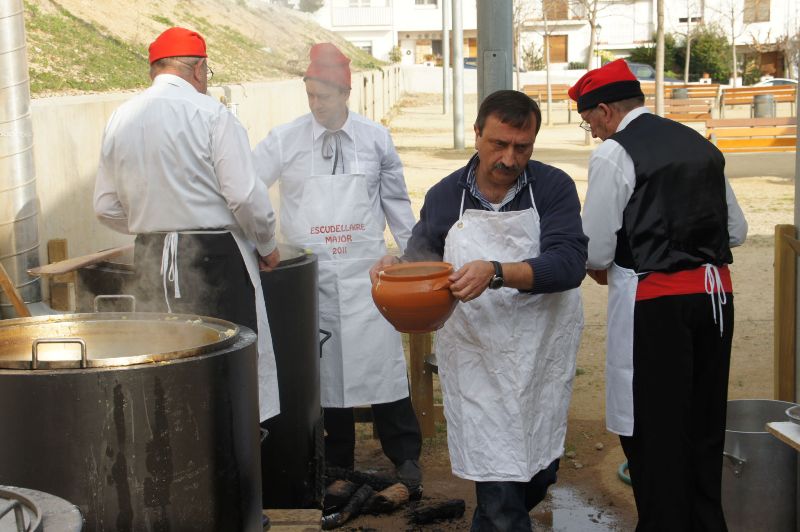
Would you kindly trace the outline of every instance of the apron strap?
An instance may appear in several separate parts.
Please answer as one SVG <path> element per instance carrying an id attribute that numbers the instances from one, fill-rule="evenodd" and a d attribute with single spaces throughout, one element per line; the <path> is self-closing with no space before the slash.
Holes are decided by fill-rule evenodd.
<path id="1" fill-rule="evenodd" d="M 705 292 L 710 295 L 711 299 L 714 322 L 717 323 L 717 307 L 719 311 L 719 317 L 720 337 L 723 337 L 723 311 L 722 306 L 727 303 L 727 299 L 719 272 L 718 268 L 712 264 L 705 264 Z"/>
<path id="2" fill-rule="evenodd" d="M 465 190 L 462 190 L 461 202 L 459 212 L 459 220 L 460 220 L 463 214 L 464 210 Z"/>
<path id="3" fill-rule="evenodd" d="M 179 276 L 177 262 L 178 232 L 169 232 L 165 235 L 162 253 L 161 273 L 165 300 L 169 314 L 172 313 L 168 295 L 167 286 L 168 281 L 173 283 L 174 297 L 177 299 L 181 298 L 179 283 Z"/>

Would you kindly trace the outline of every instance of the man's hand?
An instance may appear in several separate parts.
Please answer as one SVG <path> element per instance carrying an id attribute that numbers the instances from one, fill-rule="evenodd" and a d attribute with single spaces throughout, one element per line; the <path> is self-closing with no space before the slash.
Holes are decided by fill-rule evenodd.
<path id="1" fill-rule="evenodd" d="M 450 290 L 454 296 L 461 301 L 466 302 L 476 298 L 481 295 L 488 286 L 490 280 L 494 275 L 495 270 L 491 262 L 479 260 L 470 262 L 466 264 L 456 272 L 452 274 L 449 278 L 451 282 Z"/>
<path id="2" fill-rule="evenodd" d="M 371 282 L 374 284 L 377 282 L 379 272 L 383 270 L 387 267 L 400 262 L 399 258 L 395 256 L 389 255 L 385 255 L 378 260 L 371 268 L 369 272 Z"/>
<path id="3" fill-rule="evenodd" d="M 265 257 L 259 256 L 259 270 L 267 272 L 272 271 L 280 262 L 280 254 L 277 246 L 272 252 Z"/>
<path id="4" fill-rule="evenodd" d="M 599 284 L 602 285 L 607 285 L 608 283 L 607 278 L 607 274 L 608 270 L 596 270 L 588 269 L 587 274 Z"/>

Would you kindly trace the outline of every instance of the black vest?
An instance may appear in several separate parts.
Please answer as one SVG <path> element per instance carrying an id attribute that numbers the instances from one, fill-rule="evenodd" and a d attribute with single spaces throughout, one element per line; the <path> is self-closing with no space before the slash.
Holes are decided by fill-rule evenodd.
<path id="1" fill-rule="evenodd" d="M 708 263 L 718 266 L 732 262 L 727 225 L 727 205 L 724 172 L 725 159 L 719 150 L 693 129 L 676 122 L 647 113 L 636 118 L 622 130 L 609 137 L 621 145 L 633 160 L 636 176 L 635 188 L 623 214 L 623 224 L 617 235 L 615 263 L 638 272 L 672 272 L 692 269 Z"/>

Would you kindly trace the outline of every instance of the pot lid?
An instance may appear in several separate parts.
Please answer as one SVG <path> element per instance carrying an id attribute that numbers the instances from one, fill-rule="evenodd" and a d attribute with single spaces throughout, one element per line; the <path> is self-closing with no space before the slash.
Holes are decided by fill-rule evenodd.
<path id="1" fill-rule="evenodd" d="M 40 491 L 21 487 L 0 485 L 0 515 L 4 509 L 10 510 L 0 520 L 0 532 L 18 532 L 17 518 L 20 514 L 24 523 L 23 528 L 26 532 L 46 532 L 50 531 L 73 532 L 78 532 L 82 529 L 83 521 L 80 511 L 75 505 L 57 496 Z"/>
<path id="2" fill-rule="evenodd" d="M 123 366 L 166 361 L 200 355 L 224 348 L 234 343 L 239 333 L 239 327 L 228 321 L 193 315 L 150 313 L 96 313 L 47 316 L 6 320 L 0 320 L 0 369 L 65 369 Z"/>

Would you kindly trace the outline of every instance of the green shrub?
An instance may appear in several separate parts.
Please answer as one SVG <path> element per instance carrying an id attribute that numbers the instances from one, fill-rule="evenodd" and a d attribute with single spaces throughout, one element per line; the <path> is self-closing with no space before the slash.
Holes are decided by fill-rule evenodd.
<path id="1" fill-rule="evenodd" d="M 586 69 L 587 67 L 586 63 L 584 62 L 578 61 L 568 62 L 568 69 L 571 70 L 575 70 Z"/>

